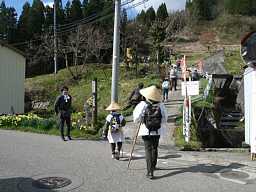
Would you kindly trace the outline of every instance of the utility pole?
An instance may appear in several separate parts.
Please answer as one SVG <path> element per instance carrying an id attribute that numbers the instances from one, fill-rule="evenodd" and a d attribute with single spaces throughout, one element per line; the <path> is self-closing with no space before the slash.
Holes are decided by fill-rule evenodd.
<path id="1" fill-rule="evenodd" d="M 56 18 L 57 12 L 56 14 L 57 10 L 57 7 L 56 0 L 54 0 L 54 73 L 57 74 L 57 69 L 58 71 L 57 66 L 57 39 L 56 26 L 57 22 Z"/>
<path id="2" fill-rule="evenodd" d="M 119 50 L 120 44 L 120 20 L 121 4 L 121 0 L 115 0 L 115 10 L 114 29 L 114 33 L 113 50 L 112 69 L 112 86 L 111 101 L 114 102 L 118 102 L 118 89 L 119 73 L 120 49 Z"/>

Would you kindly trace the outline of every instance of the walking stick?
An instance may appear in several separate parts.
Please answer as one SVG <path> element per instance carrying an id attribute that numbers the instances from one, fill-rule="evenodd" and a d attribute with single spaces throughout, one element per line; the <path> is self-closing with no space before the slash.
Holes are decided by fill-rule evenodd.
<path id="1" fill-rule="evenodd" d="M 136 131 L 136 132 L 133 142 L 130 154 L 128 165 L 128 169 L 129 169 L 132 158 L 132 156 L 134 149 L 137 139 L 141 124 L 143 123 L 141 121 L 140 123 Z"/>

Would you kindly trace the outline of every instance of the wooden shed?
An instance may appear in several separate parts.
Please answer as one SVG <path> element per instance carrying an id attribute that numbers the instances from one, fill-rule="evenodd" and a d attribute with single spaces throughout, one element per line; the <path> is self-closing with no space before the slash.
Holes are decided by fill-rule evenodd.
<path id="1" fill-rule="evenodd" d="M 20 51 L 9 45 L 5 44 L 0 41 L 0 114 L 24 113 L 24 103 L 25 85 L 24 87 L 25 79 L 25 66 L 26 60 L 24 54 Z"/>

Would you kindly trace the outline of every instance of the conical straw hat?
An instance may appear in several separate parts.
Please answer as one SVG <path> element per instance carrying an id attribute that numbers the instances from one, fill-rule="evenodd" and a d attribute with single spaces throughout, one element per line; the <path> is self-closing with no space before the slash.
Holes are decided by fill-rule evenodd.
<path id="1" fill-rule="evenodd" d="M 120 110 L 120 106 L 115 102 L 111 102 L 111 103 L 105 110 L 109 111 L 113 111 Z"/>
<path id="2" fill-rule="evenodd" d="M 148 87 L 140 90 L 141 95 L 145 97 L 147 99 L 155 101 L 161 101 L 161 95 L 160 91 L 157 87 L 153 85 L 153 86 Z"/>

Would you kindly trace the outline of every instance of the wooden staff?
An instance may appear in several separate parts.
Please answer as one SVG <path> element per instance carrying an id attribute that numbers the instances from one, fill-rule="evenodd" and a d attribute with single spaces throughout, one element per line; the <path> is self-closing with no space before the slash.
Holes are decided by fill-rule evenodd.
<path id="1" fill-rule="evenodd" d="M 137 139 L 141 124 L 143 123 L 141 121 L 140 123 L 136 131 L 136 132 L 133 142 L 130 154 L 128 165 L 128 169 L 129 169 L 132 158 L 132 156 L 135 146 Z"/>

